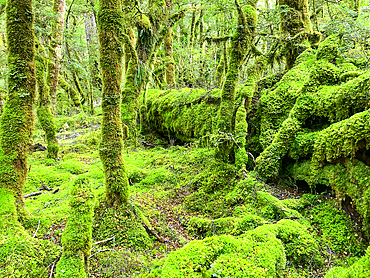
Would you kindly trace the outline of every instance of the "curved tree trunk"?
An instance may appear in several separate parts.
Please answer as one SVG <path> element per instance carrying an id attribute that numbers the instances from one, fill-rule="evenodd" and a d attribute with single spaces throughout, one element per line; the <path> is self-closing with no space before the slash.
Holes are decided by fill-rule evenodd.
<path id="1" fill-rule="evenodd" d="M 8 0 L 6 9 L 7 37 L 7 58 L 9 71 L 8 78 L 8 94 L 0 124 L 0 145 L 1 149 L 0 160 L 0 188 L 6 191 L 11 191 L 15 198 L 15 204 L 18 211 L 18 219 L 25 217 L 24 201 L 22 196 L 27 173 L 28 169 L 27 164 L 27 160 L 29 149 L 30 139 L 34 122 L 34 116 L 32 108 L 35 100 L 36 92 L 36 83 L 35 60 L 34 37 L 33 22 L 34 18 L 32 0 Z"/>
<path id="2" fill-rule="evenodd" d="M 123 159 L 123 134 L 121 116 L 121 91 L 122 69 L 123 47 L 123 15 L 121 7 L 121 0 L 99 0 L 98 24 L 100 48 L 100 63 L 102 71 L 103 81 L 103 86 L 102 109 L 103 114 L 102 131 L 100 149 L 100 156 L 104 167 L 106 188 L 106 196 L 108 205 L 113 206 L 117 206 L 128 203 L 129 191 L 129 186 Z"/>

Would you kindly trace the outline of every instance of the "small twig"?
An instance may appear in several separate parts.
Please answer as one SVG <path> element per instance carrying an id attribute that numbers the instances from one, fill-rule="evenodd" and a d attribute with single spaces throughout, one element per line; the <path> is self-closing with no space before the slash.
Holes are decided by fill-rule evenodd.
<path id="1" fill-rule="evenodd" d="M 102 243 L 112 240 L 116 237 L 114 235 L 113 237 L 100 241 L 94 243 L 91 245 L 96 245 Z"/>
<path id="2" fill-rule="evenodd" d="M 59 188 L 57 188 L 53 190 L 52 193 L 53 194 L 57 193 L 59 190 Z"/>
<path id="3" fill-rule="evenodd" d="M 53 262 L 52 266 L 49 277 L 50 278 L 53 276 L 54 266 L 55 268 L 55 262 Z"/>
<path id="4" fill-rule="evenodd" d="M 22 197 L 27 198 L 34 196 L 40 195 L 43 193 L 40 191 L 36 192 L 35 192 L 27 194 Z"/>
<path id="5" fill-rule="evenodd" d="M 39 229 L 40 225 L 40 220 L 38 220 L 38 225 L 36 230 L 33 236 L 33 238 L 35 238 Z"/>

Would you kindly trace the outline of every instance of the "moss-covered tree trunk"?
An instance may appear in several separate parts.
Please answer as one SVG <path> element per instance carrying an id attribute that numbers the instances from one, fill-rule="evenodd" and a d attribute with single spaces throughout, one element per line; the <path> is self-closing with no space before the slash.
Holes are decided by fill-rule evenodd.
<path id="1" fill-rule="evenodd" d="M 216 69 L 216 73 L 215 78 L 216 86 L 222 87 L 223 81 L 224 81 L 225 73 L 227 70 L 227 50 L 226 41 L 224 41 L 223 44 L 223 49 L 221 57 L 218 65 Z"/>
<path id="2" fill-rule="evenodd" d="M 279 6 L 285 7 L 282 12 L 280 12 L 281 23 L 280 24 L 280 30 L 284 35 L 288 36 L 288 40 L 290 40 L 297 35 L 302 32 L 308 33 L 312 33 L 313 31 L 310 19 L 309 13 L 308 0 L 279 0 L 278 3 Z M 286 48 L 285 52 L 286 66 L 287 71 L 292 68 L 299 53 L 295 44 L 302 43 L 301 41 L 295 42 L 292 39 L 291 45 Z"/>
<path id="3" fill-rule="evenodd" d="M 130 145 L 137 146 L 137 125 L 136 121 L 138 116 L 139 106 L 139 87 L 137 83 L 138 63 L 138 58 L 134 46 L 130 37 L 125 35 L 124 39 L 125 49 L 129 54 L 130 59 L 127 70 L 126 75 L 126 80 L 124 88 L 122 92 L 122 120 L 124 131 L 124 138 Z"/>
<path id="4" fill-rule="evenodd" d="M 121 7 L 121 0 L 99 0 L 98 24 L 100 48 L 100 63 L 102 71 L 103 83 L 102 109 L 103 115 L 101 140 L 100 149 L 100 156 L 104 167 L 106 188 L 106 196 L 108 205 L 115 206 L 128 203 L 129 191 L 129 186 L 123 159 L 123 134 L 121 116 L 121 98 L 122 94 L 121 90 L 123 47 L 123 13 Z"/>
<path id="5" fill-rule="evenodd" d="M 166 70 L 166 79 L 167 85 L 172 86 L 174 85 L 175 81 L 175 63 L 173 55 L 173 29 L 171 28 L 168 32 L 164 39 L 165 62 Z"/>
<path id="6" fill-rule="evenodd" d="M 36 48 L 37 46 L 36 65 L 36 75 L 38 91 L 38 103 L 37 114 L 39 122 L 46 136 L 47 146 L 47 157 L 53 159 L 57 159 L 59 149 L 58 142 L 56 138 L 56 128 L 53 116 L 51 112 L 51 105 L 50 100 L 49 87 L 45 83 L 45 62 L 44 58 L 45 56 L 45 52 L 43 46 L 37 41 Z"/>
<path id="7" fill-rule="evenodd" d="M 18 211 L 18 216 L 21 220 L 25 215 L 23 193 L 27 172 L 28 171 L 27 162 L 31 135 L 34 122 L 34 116 L 32 108 L 35 100 L 36 92 L 36 82 L 34 36 L 33 23 L 34 17 L 32 0 L 8 0 L 6 8 L 7 40 L 7 57 L 9 73 L 8 74 L 8 94 L 3 113 L 1 118 L 0 125 L 0 188 L 7 191 L 11 191 L 15 198 L 15 204 Z"/>
<path id="8" fill-rule="evenodd" d="M 70 215 L 65 229 L 62 236 L 63 254 L 56 267 L 56 278 L 86 278 L 88 271 L 88 258 L 91 252 L 92 240 L 93 203 L 94 197 L 89 181 L 84 178 L 77 178 L 71 191 L 71 199 L 69 204 L 70 210 Z"/>
<path id="9" fill-rule="evenodd" d="M 90 113 L 94 115 L 94 103 L 93 101 L 94 91 L 101 91 L 102 89 L 98 59 L 98 48 L 96 19 L 92 10 L 84 15 L 85 25 L 85 30 L 86 40 L 88 48 L 89 62 L 89 94 L 88 98 L 90 107 Z"/>
<path id="10" fill-rule="evenodd" d="M 82 104 L 80 98 L 79 92 L 77 91 L 71 86 L 69 84 L 62 76 L 63 75 L 59 75 L 59 84 L 62 88 L 69 96 L 72 101 L 74 106 L 80 108 L 82 112 Z"/>
<path id="11" fill-rule="evenodd" d="M 62 58 L 62 45 L 64 24 L 65 0 L 54 0 L 53 7 L 53 13 L 57 20 L 53 23 L 52 30 L 52 35 L 50 43 L 49 52 L 49 59 L 47 67 L 47 84 L 50 89 L 50 93 L 54 114 L 56 110 L 57 96 L 58 79 L 60 68 L 60 62 Z"/>
<path id="12" fill-rule="evenodd" d="M 232 148 L 233 142 L 226 139 L 227 135 L 228 134 L 233 132 L 234 125 L 233 121 L 235 108 L 234 105 L 236 88 L 239 78 L 239 71 L 247 52 L 248 48 L 249 48 L 252 35 L 248 28 L 250 19 L 250 17 L 256 18 L 256 2 L 254 2 L 254 6 L 248 4 L 248 19 L 245 15 L 237 0 L 234 1 L 237 8 L 238 16 L 238 25 L 234 34 L 231 39 L 231 51 L 228 68 L 224 84 L 222 90 L 222 98 L 218 116 L 217 130 L 223 138 L 222 143 L 217 146 L 216 151 L 216 158 L 226 161 L 229 160 L 230 151 Z"/>

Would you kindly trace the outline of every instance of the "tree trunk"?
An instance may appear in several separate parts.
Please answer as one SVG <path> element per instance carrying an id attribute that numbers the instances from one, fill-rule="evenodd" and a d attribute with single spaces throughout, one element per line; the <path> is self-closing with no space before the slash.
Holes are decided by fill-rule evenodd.
<path id="1" fill-rule="evenodd" d="M 278 5 L 282 6 L 286 6 L 289 8 L 283 10 L 285 11 L 280 13 L 281 22 L 280 25 L 280 29 L 282 33 L 289 37 L 288 40 L 294 37 L 298 34 L 302 32 L 308 33 L 312 33 L 313 31 L 310 19 L 308 5 L 308 0 L 279 0 Z M 292 42 L 292 46 L 291 46 L 286 50 L 287 54 L 285 55 L 286 63 L 286 71 L 292 68 L 299 53 L 295 46 L 295 42 Z"/>
<path id="2" fill-rule="evenodd" d="M 53 8 L 53 12 L 56 17 L 56 21 L 53 25 L 52 32 L 52 37 L 50 42 L 49 55 L 49 60 L 47 68 L 47 84 L 50 89 L 50 95 L 52 100 L 52 104 L 54 115 L 56 111 L 57 97 L 57 93 L 58 79 L 60 68 L 60 62 L 62 58 L 62 45 L 64 24 L 65 0 L 54 0 Z"/>
<path id="3" fill-rule="evenodd" d="M 122 69 L 123 47 L 123 38 L 124 34 L 123 25 L 123 15 L 121 7 L 121 0 L 99 0 L 98 24 L 100 48 L 100 63 L 102 71 L 103 83 L 102 111 L 103 115 L 102 128 L 102 135 L 100 147 L 100 157 L 103 164 L 105 176 L 107 204 L 111 206 L 117 206 L 128 203 L 129 191 L 129 186 L 123 159 L 123 134 L 121 116 L 121 91 Z"/>
<path id="4" fill-rule="evenodd" d="M 127 130 L 124 133 L 125 139 L 130 145 L 137 146 L 137 125 L 136 121 L 138 116 L 139 104 L 139 93 L 140 93 L 138 85 L 136 81 L 138 70 L 138 58 L 133 44 L 129 36 L 125 35 L 125 47 L 126 51 L 129 51 L 130 61 L 129 60 L 126 76 L 126 82 L 122 94 L 122 116 L 123 128 Z"/>
<path id="5" fill-rule="evenodd" d="M 58 157 L 58 153 L 59 149 L 58 142 L 56 138 L 56 127 L 54 123 L 54 118 L 51 112 L 51 105 L 50 100 L 49 87 L 45 83 L 45 61 L 44 59 L 45 55 L 45 51 L 43 46 L 38 42 L 36 42 L 37 51 L 36 60 L 36 76 L 38 91 L 38 103 L 37 114 L 39 122 L 46 136 L 47 146 L 47 158 L 55 159 Z"/>
<path id="6" fill-rule="evenodd" d="M 256 10 L 256 0 L 253 7 L 250 3 L 246 8 L 248 11 L 248 17 L 246 17 L 237 0 L 234 1 L 237 8 L 238 16 L 238 25 L 234 34 L 231 40 L 231 51 L 229 64 L 222 90 L 221 97 L 222 98 L 220 106 L 217 124 L 217 128 L 221 134 L 220 136 L 224 137 L 228 134 L 233 132 L 234 122 L 233 124 L 234 110 L 234 104 L 236 88 L 239 78 L 239 71 L 248 50 L 253 39 L 254 27 L 256 24 L 257 19 Z M 216 158 L 225 161 L 229 161 L 232 148 L 234 142 L 223 138 L 223 143 L 216 147 Z"/>
<path id="7" fill-rule="evenodd" d="M 97 33 L 97 29 L 95 16 L 93 12 L 88 13 L 84 14 L 86 40 L 88 49 L 89 61 L 89 72 L 90 76 L 89 85 L 89 91 L 90 89 L 88 100 L 89 98 L 90 110 L 91 115 L 94 113 L 93 100 L 93 92 L 96 90 L 101 91 L 102 89 L 98 59 L 98 47 L 99 47 L 97 39 L 98 38 Z"/>
<path id="8" fill-rule="evenodd" d="M 168 33 L 165 37 L 164 42 L 165 61 L 166 71 L 166 79 L 167 85 L 171 86 L 172 87 L 175 83 L 175 63 L 173 55 L 173 28 L 171 28 Z"/>
<path id="9" fill-rule="evenodd" d="M 66 227 L 62 235 L 63 254 L 56 266 L 56 278 L 67 278 L 71 277 L 76 278 L 87 278 L 88 268 L 88 259 L 91 253 L 92 241 L 92 224 L 93 218 L 94 196 L 89 181 L 85 178 L 77 178 L 73 186 L 71 193 L 71 199 L 69 204 L 70 212 Z"/>
<path id="10" fill-rule="evenodd" d="M 34 115 L 32 110 L 36 95 L 36 80 L 34 38 L 33 22 L 34 18 L 32 0 L 8 0 L 6 9 L 7 39 L 7 58 L 9 71 L 8 76 L 8 94 L 0 124 L 0 145 L 1 149 L 0 162 L 0 187 L 7 191 L 10 190 L 15 198 L 15 203 L 18 213 L 18 218 L 22 220 L 26 215 L 24 207 L 23 192 L 28 169 L 27 164 L 27 160 L 34 121 Z"/>

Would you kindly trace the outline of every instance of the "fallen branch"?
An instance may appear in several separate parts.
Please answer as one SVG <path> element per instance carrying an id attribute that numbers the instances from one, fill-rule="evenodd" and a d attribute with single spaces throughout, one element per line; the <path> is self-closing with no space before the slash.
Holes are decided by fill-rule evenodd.
<path id="1" fill-rule="evenodd" d="M 36 192 L 35 192 L 27 194 L 22 197 L 27 198 L 40 195 L 43 193 L 40 191 Z"/>
<path id="2" fill-rule="evenodd" d="M 116 237 L 114 235 L 113 237 L 100 241 L 94 243 L 91 245 L 96 245 L 102 243 L 112 240 Z"/>
<path id="3" fill-rule="evenodd" d="M 33 236 L 33 238 L 35 238 L 39 229 L 40 225 L 40 220 L 38 220 L 38 225 L 36 230 Z"/>

